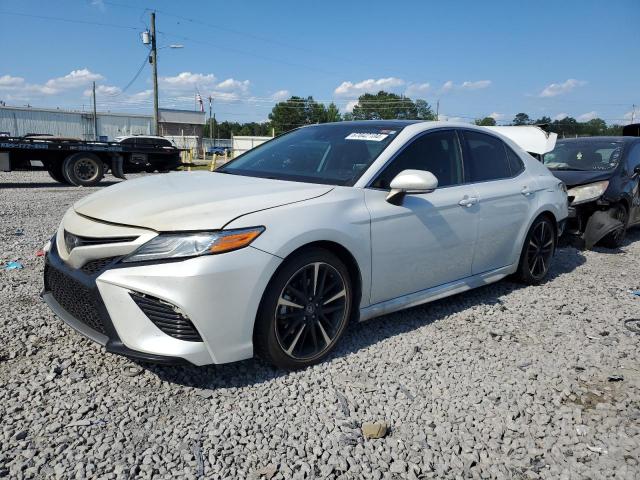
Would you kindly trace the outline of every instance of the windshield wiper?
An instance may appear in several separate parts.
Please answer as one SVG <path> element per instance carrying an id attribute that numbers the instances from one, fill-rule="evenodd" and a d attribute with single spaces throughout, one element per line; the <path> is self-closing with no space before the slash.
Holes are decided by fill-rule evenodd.
<path id="1" fill-rule="evenodd" d="M 589 171 L 586 169 L 582 169 L 571 167 L 546 167 L 552 170 L 571 171 Z"/>

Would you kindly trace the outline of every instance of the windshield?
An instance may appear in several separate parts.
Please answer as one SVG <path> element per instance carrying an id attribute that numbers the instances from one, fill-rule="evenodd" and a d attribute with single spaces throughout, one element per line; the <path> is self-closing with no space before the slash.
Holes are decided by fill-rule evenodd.
<path id="1" fill-rule="evenodd" d="M 394 125 L 390 126 L 373 123 L 369 125 L 345 123 L 341 124 L 327 124 L 301 128 L 276 138 L 249 151 L 216 171 L 224 173 L 314 183 L 337 185 L 352 185 L 397 135 L 403 127 Z"/>
<path id="2" fill-rule="evenodd" d="M 586 140 L 582 141 L 569 141 L 565 142 L 559 141 L 552 152 L 546 153 L 543 157 L 543 162 L 550 170 L 570 170 L 589 171 L 610 170 L 615 168 L 618 164 L 622 151 L 623 143 L 618 141 L 594 140 Z"/>

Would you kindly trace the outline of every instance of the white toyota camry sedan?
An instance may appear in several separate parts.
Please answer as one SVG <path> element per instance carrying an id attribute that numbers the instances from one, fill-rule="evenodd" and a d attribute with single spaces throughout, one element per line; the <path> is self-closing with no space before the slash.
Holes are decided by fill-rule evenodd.
<path id="1" fill-rule="evenodd" d="M 318 362 L 336 346 L 350 321 L 361 321 L 482 286 L 512 274 L 525 283 L 536 284 L 546 276 L 567 214 L 566 188 L 546 168 L 508 138 L 483 127 L 450 123 L 399 121 L 367 121 L 315 125 L 294 130 L 253 149 L 214 172 L 186 172 L 149 176 L 115 185 L 83 198 L 68 210 L 48 248 L 45 265 L 43 298 L 53 311 L 70 326 L 113 352 L 149 361 L 203 364 L 232 362 L 258 355 L 282 368 L 298 368 Z"/>

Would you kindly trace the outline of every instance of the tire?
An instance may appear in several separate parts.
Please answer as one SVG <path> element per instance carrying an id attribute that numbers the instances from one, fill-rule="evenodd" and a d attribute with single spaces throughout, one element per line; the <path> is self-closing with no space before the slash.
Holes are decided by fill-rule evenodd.
<path id="1" fill-rule="evenodd" d="M 63 184 L 70 184 L 63 175 L 62 170 L 62 164 L 58 163 L 47 166 L 47 170 L 51 178 L 56 181 Z"/>
<path id="2" fill-rule="evenodd" d="M 64 161 L 62 167 L 62 173 L 65 179 L 71 184 L 78 186 L 93 186 L 99 183 L 102 179 L 104 175 L 104 164 L 100 158 L 93 154 L 84 152 L 80 152 L 69 156 Z"/>
<path id="3" fill-rule="evenodd" d="M 555 226 L 551 220 L 544 216 L 540 216 L 534 221 L 527 234 L 520 257 L 516 278 L 521 282 L 530 285 L 536 285 L 541 283 L 548 273 L 553 255 L 555 250 L 557 238 Z"/>
<path id="4" fill-rule="evenodd" d="M 625 238 L 628 225 L 628 210 L 623 204 L 619 204 L 610 210 L 611 217 L 615 218 L 623 223 L 623 227 L 605 236 L 599 243 L 605 247 L 615 249 L 621 247 Z"/>
<path id="5" fill-rule="evenodd" d="M 318 363 L 331 352 L 341 337 L 350 319 L 353 300 L 353 291 L 351 279 L 344 263 L 330 251 L 320 248 L 311 248 L 295 254 L 287 259 L 274 275 L 267 287 L 262 299 L 256 320 L 253 341 L 256 354 L 268 362 L 282 369 L 299 369 Z"/>

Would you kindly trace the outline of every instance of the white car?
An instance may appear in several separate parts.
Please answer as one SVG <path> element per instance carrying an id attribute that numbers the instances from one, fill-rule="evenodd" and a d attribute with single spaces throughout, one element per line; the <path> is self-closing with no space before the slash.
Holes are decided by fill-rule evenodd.
<path id="1" fill-rule="evenodd" d="M 294 130 L 248 152 L 214 172 L 185 172 L 147 177 L 120 183 L 83 198 L 67 211 L 46 255 L 43 298 L 57 315 L 81 333 L 105 346 L 105 350 L 152 361 L 187 362 L 197 365 L 238 361 L 257 354 L 281 368 L 298 368 L 320 361 L 335 347 L 350 320 L 364 320 L 482 286 L 513 274 L 526 283 L 537 284 L 546 276 L 567 214 L 566 188 L 548 170 L 508 138 L 483 127 L 449 123 L 400 121 L 367 121 L 315 125 Z"/>

